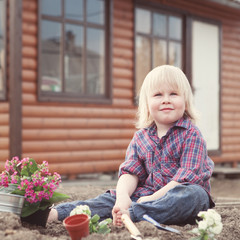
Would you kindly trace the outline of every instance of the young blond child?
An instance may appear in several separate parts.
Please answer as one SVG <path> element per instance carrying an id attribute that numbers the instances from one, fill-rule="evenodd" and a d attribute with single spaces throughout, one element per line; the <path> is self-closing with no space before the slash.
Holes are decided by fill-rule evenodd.
<path id="1" fill-rule="evenodd" d="M 197 115 L 193 103 L 193 98 L 191 88 L 187 79 L 183 72 L 179 68 L 168 65 L 164 65 L 155 68 L 147 74 L 142 85 L 139 97 L 138 120 L 136 125 L 139 130 L 134 135 L 127 149 L 125 161 L 120 165 L 119 172 L 119 179 L 117 185 L 116 190 L 110 190 L 91 200 L 70 202 L 59 204 L 56 208 L 51 210 L 48 221 L 62 220 L 68 216 L 71 210 L 78 205 L 85 204 L 89 206 L 92 212 L 92 215 L 97 214 L 103 219 L 109 217 L 113 217 L 113 224 L 118 226 L 122 225 L 121 215 L 126 212 L 134 222 L 141 221 L 144 214 L 147 214 L 159 222 L 165 224 L 180 224 L 193 223 L 195 220 L 199 211 L 204 211 L 214 206 L 214 204 L 210 196 L 210 179 L 214 165 L 212 160 L 208 157 L 206 144 L 199 130 L 194 124 Z"/>

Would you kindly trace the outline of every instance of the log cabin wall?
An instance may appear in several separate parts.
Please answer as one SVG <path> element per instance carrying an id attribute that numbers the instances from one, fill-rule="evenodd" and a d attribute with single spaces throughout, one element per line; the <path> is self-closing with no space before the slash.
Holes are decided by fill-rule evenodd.
<path id="1" fill-rule="evenodd" d="M 131 2 L 122 3 L 119 1 L 114 2 L 113 41 L 113 95 L 112 104 L 108 105 L 74 104 L 39 102 L 37 96 L 37 30 L 37 7 L 38 9 L 37 0 L 23 0 L 23 41 L 22 52 L 23 56 L 22 63 L 22 81 L 23 101 L 22 112 L 23 116 L 22 135 L 22 152 L 23 157 L 32 157 L 39 161 L 47 160 L 50 164 L 50 168 L 62 174 L 72 175 L 82 173 L 116 171 L 121 163 L 124 159 L 126 148 L 134 132 L 134 120 L 135 108 L 133 102 L 133 5 Z"/>
<path id="2" fill-rule="evenodd" d="M 73 104 L 39 102 L 37 94 L 38 50 L 38 17 L 37 12 L 38 0 L 23 0 L 22 21 L 22 145 L 22 157 L 32 157 L 39 161 L 48 160 L 51 169 L 61 174 L 72 175 L 84 173 L 115 171 L 124 159 L 126 148 L 134 132 L 134 117 L 136 110 L 133 99 L 134 79 L 134 0 L 113 0 L 113 27 L 112 31 L 113 37 L 112 50 L 113 72 L 112 76 L 113 86 L 113 97 L 111 105 Z M 160 0 L 145 1 L 148 2 L 156 2 L 189 12 L 199 16 L 219 20 L 222 24 L 221 69 L 221 147 L 222 153 L 217 156 L 211 156 L 216 163 L 224 163 L 229 162 L 235 164 L 240 161 L 240 110 L 239 106 L 240 100 L 240 67 L 240 10 L 224 6 L 207 1 L 193 0 L 174 0 L 170 1 Z M 0 121 L 1 135 L 0 156 L 2 161 L 8 158 L 9 152 L 9 127 L 8 123 L 9 115 L 9 109 L 8 102 L 0 102 Z"/>

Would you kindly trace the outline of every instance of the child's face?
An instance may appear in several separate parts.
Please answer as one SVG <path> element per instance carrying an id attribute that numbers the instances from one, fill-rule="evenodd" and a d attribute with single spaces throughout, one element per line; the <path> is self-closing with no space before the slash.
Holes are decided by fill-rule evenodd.
<path id="1" fill-rule="evenodd" d="M 154 120 L 158 127 L 169 127 L 171 126 L 184 115 L 185 109 L 185 101 L 184 96 L 177 91 L 176 91 L 171 87 L 167 85 L 165 85 L 159 89 L 154 90 L 154 92 L 149 96 L 148 101 L 150 114 Z"/>

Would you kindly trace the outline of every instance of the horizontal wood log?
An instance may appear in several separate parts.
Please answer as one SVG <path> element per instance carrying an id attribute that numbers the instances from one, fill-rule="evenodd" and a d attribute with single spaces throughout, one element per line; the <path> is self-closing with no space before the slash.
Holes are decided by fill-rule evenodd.
<path id="1" fill-rule="evenodd" d="M 22 10 L 22 21 L 25 22 L 37 23 L 37 16 L 36 12 L 32 11 L 26 11 L 25 8 L 23 12 Z"/>
<path id="2" fill-rule="evenodd" d="M 132 39 L 133 39 L 134 35 L 132 30 L 130 29 L 131 30 L 118 28 L 116 29 L 117 28 L 113 29 L 113 37 L 116 38 Z"/>
<path id="3" fill-rule="evenodd" d="M 7 102 L 1 102 L 0 105 L 0 113 L 8 113 L 9 111 L 9 103 Z"/>
<path id="4" fill-rule="evenodd" d="M 222 104 L 222 105 L 229 104 L 239 104 L 240 106 L 240 98 L 237 96 L 223 96 L 221 100 Z"/>
<path id="5" fill-rule="evenodd" d="M 22 45 L 25 46 L 32 46 L 36 47 L 37 45 L 37 37 L 32 35 L 27 34 L 29 35 L 24 34 L 22 37 Z"/>
<path id="6" fill-rule="evenodd" d="M 36 94 L 32 93 L 23 93 L 22 96 L 22 103 L 25 104 L 33 104 L 37 103 L 37 98 Z"/>
<path id="7" fill-rule="evenodd" d="M 133 105 L 133 99 L 120 99 L 118 98 L 116 99 L 117 98 L 113 99 L 113 106 L 116 107 L 124 107 L 122 108 L 128 107 L 132 105 Z"/>
<path id="8" fill-rule="evenodd" d="M 134 27 L 134 25 L 132 21 L 126 21 L 123 19 L 116 18 L 114 21 L 114 28 L 121 29 L 128 29 L 132 31 L 133 31 Z"/>
<path id="9" fill-rule="evenodd" d="M 133 97 L 133 93 L 132 89 L 116 88 L 114 88 L 113 91 L 113 96 L 116 98 L 121 98 L 125 99 L 130 98 L 132 99 Z"/>
<path id="10" fill-rule="evenodd" d="M 26 118 L 27 116 L 34 117 L 50 117 L 59 118 L 63 117 L 76 118 L 95 118 L 99 119 L 104 118 L 115 119 L 119 118 L 119 123 L 121 123 L 121 119 L 127 119 L 125 118 L 131 119 L 134 117 L 135 113 L 135 109 L 133 108 L 124 109 L 118 108 L 113 108 L 95 107 L 97 106 L 91 107 L 79 107 L 81 106 L 74 107 L 62 106 L 64 105 L 58 106 L 49 106 L 49 104 L 46 108 L 46 106 L 23 106 L 23 114 Z"/>
<path id="11" fill-rule="evenodd" d="M 99 173 L 106 172 L 117 171 L 119 167 L 119 166 L 122 162 L 122 160 L 112 160 L 107 161 L 93 162 L 89 162 L 71 163 L 71 162 L 60 164 L 52 164 L 49 166 L 50 172 L 57 172 L 62 175 L 66 175 L 90 173 Z"/>
<path id="12" fill-rule="evenodd" d="M 9 149 L 9 141 L 8 137 L 1 137 L 0 140 L 0 149 Z"/>
<path id="13" fill-rule="evenodd" d="M 125 59 L 126 58 L 116 57 L 116 55 L 113 59 L 113 66 L 117 68 L 127 68 L 132 70 L 133 66 L 133 60 L 129 58 Z"/>
<path id="14" fill-rule="evenodd" d="M 37 64 L 36 59 L 32 58 L 24 58 L 23 56 L 22 61 L 22 67 L 25 69 L 36 70 L 37 68 Z"/>
<path id="15" fill-rule="evenodd" d="M 36 35 L 38 32 L 37 25 L 33 23 L 25 22 L 23 22 L 22 26 L 22 30 L 23 34 Z"/>
<path id="16" fill-rule="evenodd" d="M 67 152 L 85 150 L 83 151 L 89 150 L 94 151 L 92 150 L 97 150 L 118 149 L 124 149 L 128 146 L 129 142 L 129 139 L 124 139 L 98 140 L 93 139 L 91 140 L 78 140 L 50 141 L 23 141 L 22 146 L 23 152 L 29 152 L 27 153 L 36 152 L 54 152 L 58 151 Z"/>
<path id="17" fill-rule="evenodd" d="M 223 129 L 222 130 L 222 135 L 225 136 L 240 136 L 240 129 L 232 128 L 225 128 Z"/>
<path id="18" fill-rule="evenodd" d="M 25 69 L 23 69 L 22 72 L 22 77 L 24 82 L 31 82 L 35 84 L 36 85 L 37 85 L 36 81 L 37 77 L 37 72 L 33 70 Z"/>
<path id="19" fill-rule="evenodd" d="M 223 145 L 222 147 L 222 151 L 225 153 L 240 153 L 239 144 L 232 144 L 230 145 Z"/>
<path id="20" fill-rule="evenodd" d="M 240 136 L 228 136 L 230 137 L 226 137 L 222 138 L 222 145 L 224 146 L 238 144 L 240 147 Z"/>
<path id="21" fill-rule="evenodd" d="M 36 93 L 37 89 L 37 87 L 35 83 L 33 82 L 23 82 L 22 85 L 22 91 L 25 93 Z"/>
<path id="22" fill-rule="evenodd" d="M 135 131 L 134 129 L 41 129 L 43 130 L 37 129 L 23 129 L 23 141 L 36 140 L 63 140 L 84 139 L 117 139 L 132 138 L 133 135 Z M 1 132 L 0 135 L 1 137 Z"/>
<path id="23" fill-rule="evenodd" d="M 37 56 L 37 49 L 35 47 L 31 47 L 25 46 L 22 48 L 22 54 L 23 58 L 36 58 Z"/>
<path id="24" fill-rule="evenodd" d="M 5 113 L 4 114 L 0 114 L 0 125 L 7 125 L 8 127 L 9 121 L 9 115 Z"/>
<path id="25" fill-rule="evenodd" d="M 237 128 L 240 128 L 240 122 L 237 121 L 225 120 L 223 121 L 222 122 L 222 128 L 235 128 L 233 129 Z"/>
<path id="26" fill-rule="evenodd" d="M 23 128 L 26 129 L 44 129 L 53 128 L 51 129 L 57 128 L 57 129 L 61 128 L 66 129 L 71 128 L 69 129 L 76 128 L 93 128 L 97 129 L 106 128 L 120 128 L 118 129 L 127 128 L 133 128 L 134 126 L 134 121 L 132 118 L 131 120 L 127 119 L 88 119 L 66 118 L 46 118 L 48 117 L 42 118 L 36 118 L 27 117 L 23 118 Z M 2 118 L 0 115 L 0 123 L 8 123 L 8 117 Z"/>
<path id="27" fill-rule="evenodd" d="M 123 38 L 117 37 L 119 38 L 114 38 L 113 41 L 113 46 L 116 47 L 120 48 L 121 47 L 125 49 L 132 49 L 133 51 L 134 44 L 133 39 Z"/>
<path id="28" fill-rule="evenodd" d="M 116 57 L 125 59 L 129 59 L 132 60 L 133 58 L 133 53 L 130 49 L 114 48 L 113 51 L 113 56 Z"/>
<path id="29" fill-rule="evenodd" d="M 31 12 L 32 11 L 37 11 L 37 7 L 38 7 L 37 3 L 38 3 L 37 1 L 29 0 L 26 0 L 22 1 L 22 7 L 24 11 L 26 10 Z"/>
<path id="30" fill-rule="evenodd" d="M 113 84 L 114 87 L 126 88 L 130 89 L 128 88 L 133 88 L 133 82 L 129 79 L 119 78 L 115 78 Z"/>
<path id="31" fill-rule="evenodd" d="M 222 118 L 223 120 L 227 120 L 240 121 L 240 113 L 228 113 L 222 112 Z"/>
<path id="32" fill-rule="evenodd" d="M 133 79 L 133 73 L 130 69 L 118 68 L 114 68 L 113 71 L 113 76 L 119 78 Z"/>
<path id="33" fill-rule="evenodd" d="M 78 162 L 95 161 L 99 162 L 107 160 L 117 160 L 122 159 L 122 161 L 124 161 L 126 150 L 127 149 L 119 149 L 121 150 L 116 149 L 112 150 L 108 150 L 104 150 L 86 151 L 81 151 L 61 152 L 51 152 L 43 153 L 45 152 L 39 153 L 32 153 L 24 152 L 24 156 L 33 157 L 36 161 L 41 162 L 46 160 L 50 163 L 59 163 Z"/>
<path id="34" fill-rule="evenodd" d="M 9 136 L 9 126 L 5 125 L 0 125 L 0 138 L 8 138 Z"/>
<path id="35" fill-rule="evenodd" d="M 129 22 L 133 21 L 134 16 L 133 11 L 122 11 L 120 8 L 119 10 L 116 8 L 114 8 L 113 17 L 115 19 L 124 19 L 125 21 L 129 21 Z"/>
<path id="36" fill-rule="evenodd" d="M 227 112 L 235 112 L 233 113 L 239 112 L 240 114 L 240 109 L 239 105 L 235 104 L 225 104 L 223 105 L 222 106 L 222 111 Z"/>

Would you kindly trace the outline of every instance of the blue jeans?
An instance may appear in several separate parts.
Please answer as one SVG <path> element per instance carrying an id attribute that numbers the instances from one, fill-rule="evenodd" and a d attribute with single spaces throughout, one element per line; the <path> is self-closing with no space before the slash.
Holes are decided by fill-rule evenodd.
<path id="1" fill-rule="evenodd" d="M 181 184 L 168 191 L 164 196 L 154 201 L 150 201 L 142 203 L 136 203 L 137 199 L 132 198 L 132 203 L 129 209 L 130 215 L 133 222 L 137 222 L 143 220 L 142 215 L 147 214 L 153 218 L 160 223 L 165 224 L 171 224 L 178 225 L 190 223 L 194 223 L 196 218 L 199 211 L 206 211 L 210 207 L 210 203 L 209 196 L 205 190 L 201 187 L 197 185 L 185 184 Z M 100 216 L 101 220 L 107 218 L 112 218 L 112 209 L 115 204 L 116 197 L 111 195 L 108 191 L 105 193 L 100 195 L 93 199 L 82 201 L 77 201 L 64 203 L 60 204 L 55 207 L 58 212 L 58 219 L 61 221 L 67 217 L 74 208 L 78 205 L 88 205 L 91 210 L 92 215 L 97 214 Z"/>

